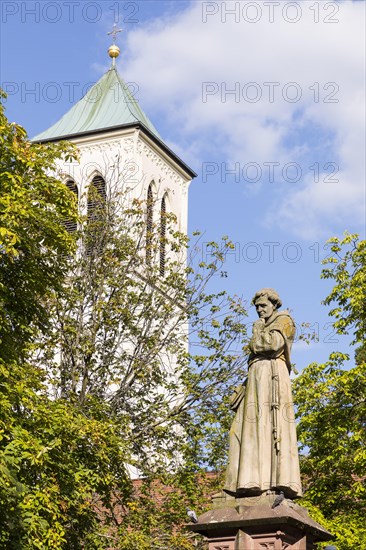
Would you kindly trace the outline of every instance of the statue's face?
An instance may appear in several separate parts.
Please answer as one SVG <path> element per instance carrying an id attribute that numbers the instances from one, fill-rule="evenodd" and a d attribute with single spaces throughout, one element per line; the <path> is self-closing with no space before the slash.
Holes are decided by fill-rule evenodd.
<path id="1" fill-rule="evenodd" d="M 275 307 L 273 303 L 265 297 L 261 297 L 254 303 L 258 316 L 266 321 L 271 317 L 275 310 Z"/>

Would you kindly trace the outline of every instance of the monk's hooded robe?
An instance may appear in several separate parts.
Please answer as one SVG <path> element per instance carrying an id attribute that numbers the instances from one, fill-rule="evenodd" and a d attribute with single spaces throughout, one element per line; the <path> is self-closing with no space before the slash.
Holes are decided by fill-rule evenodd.
<path id="1" fill-rule="evenodd" d="M 251 353 L 248 361 L 249 367 L 247 380 L 244 385 L 245 393 L 238 407 L 230 432 L 230 449 L 224 491 L 236 497 L 258 495 L 268 490 L 275 491 L 284 491 L 285 497 L 292 498 L 302 496 L 299 465 L 296 430 L 290 380 L 290 352 L 295 333 L 294 323 L 287 311 L 280 311 L 273 314 L 267 322 L 257 321 L 253 327 L 253 333 L 249 346 Z"/>

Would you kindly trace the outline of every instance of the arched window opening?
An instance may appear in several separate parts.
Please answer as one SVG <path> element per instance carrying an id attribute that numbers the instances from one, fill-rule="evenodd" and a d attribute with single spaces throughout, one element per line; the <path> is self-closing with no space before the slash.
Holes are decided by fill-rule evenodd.
<path id="1" fill-rule="evenodd" d="M 104 180 L 102 176 L 98 175 L 93 178 L 93 179 L 89 187 L 88 196 L 87 213 L 88 217 L 88 221 L 96 221 L 101 219 L 102 215 L 105 211 L 106 203 L 106 185 Z"/>
<path id="2" fill-rule="evenodd" d="M 85 242 L 86 252 L 88 256 L 93 256 L 103 250 L 105 242 L 106 205 L 106 187 L 105 180 L 100 175 L 96 175 L 89 185 L 87 207 L 87 225 L 85 237 Z"/>
<path id="3" fill-rule="evenodd" d="M 151 183 L 148 188 L 147 195 L 147 201 L 146 224 L 146 261 L 147 265 L 151 265 L 152 261 L 153 245 L 153 195 Z"/>
<path id="4" fill-rule="evenodd" d="M 165 276 L 166 258 L 166 197 L 164 196 L 161 201 L 160 216 L 160 264 L 159 266 L 160 274 L 163 278 Z"/>
<path id="5" fill-rule="evenodd" d="M 76 232 L 77 228 L 77 222 L 73 220 L 66 220 L 65 225 L 66 230 L 70 233 L 72 233 Z M 77 186 L 74 181 L 74 180 L 69 179 L 66 183 L 66 185 L 70 191 L 72 191 L 76 196 L 77 204 L 78 202 L 78 190 Z"/>

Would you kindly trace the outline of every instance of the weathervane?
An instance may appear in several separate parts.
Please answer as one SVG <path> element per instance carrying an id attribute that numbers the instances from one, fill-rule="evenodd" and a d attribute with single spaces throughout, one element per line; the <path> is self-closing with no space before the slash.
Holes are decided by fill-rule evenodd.
<path id="1" fill-rule="evenodd" d="M 113 25 L 112 31 L 108 32 L 107 34 L 112 36 L 113 44 L 109 47 L 108 52 L 109 55 L 112 59 L 112 67 L 116 66 L 115 65 L 115 60 L 120 54 L 120 49 L 116 44 L 116 38 L 118 33 L 123 31 L 122 30 L 121 28 L 120 30 L 115 22 Z"/>

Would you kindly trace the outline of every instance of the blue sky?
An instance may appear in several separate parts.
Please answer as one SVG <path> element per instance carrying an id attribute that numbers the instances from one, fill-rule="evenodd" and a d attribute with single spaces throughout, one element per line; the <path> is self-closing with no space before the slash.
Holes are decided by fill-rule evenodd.
<path id="1" fill-rule="evenodd" d="M 122 51 L 117 68 L 135 92 L 135 96 L 164 139 L 198 174 L 189 191 L 189 231 L 199 229 L 205 232 L 204 242 L 228 234 L 236 244 L 235 254 L 228 257 L 224 269 L 228 276 L 215 278 L 215 286 L 249 299 L 260 287 L 271 286 L 279 291 L 285 307 L 291 308 L 297 323 L 308 322 L 319 329 L 319 343 L 308 346 L 296 343 L 293 358 L 300 368 L 312 361 L 323 361 L 335 349 L 345 350 L 347 343 L 332 333 L 326 308 L 320 305 L 329 288 L 327 282 L 320 280 L 321 261 L 327 253 L 324 247 L 325 240 L 346 230 L 365 233 L 365 146 L 364 109 L 365 75 L 364 68 L 365 2 L 234 2 L 144 1 L 140 2 L 98 1 L 60 1 L 16 2 L 4 0 L 1 4 L 1 39 L 0 80 L 9 95 L 6 105 L 8 117 L 24 126 L 31 137 L 51 126 L 81 97 L 87 86 L 99 79 L 110 65 L 106 52 L 110 42 L 107 34 L 117 16 L 124 32 L 117 39 Z M 251 308 L 250 321 L 256 315 Z"/>

